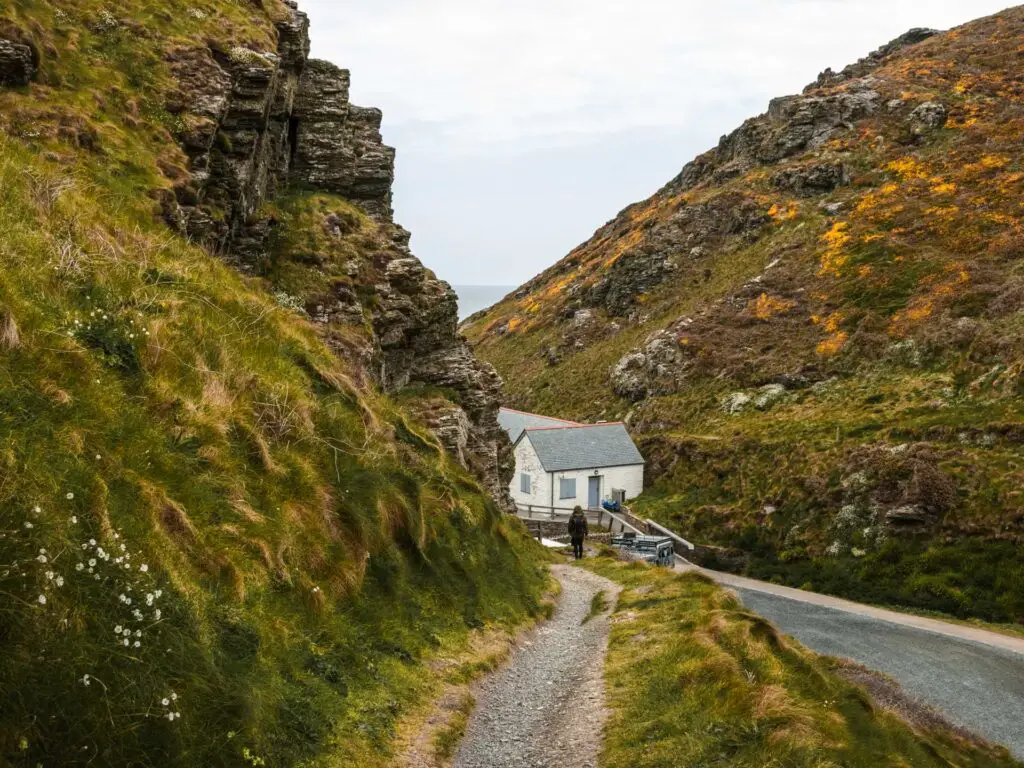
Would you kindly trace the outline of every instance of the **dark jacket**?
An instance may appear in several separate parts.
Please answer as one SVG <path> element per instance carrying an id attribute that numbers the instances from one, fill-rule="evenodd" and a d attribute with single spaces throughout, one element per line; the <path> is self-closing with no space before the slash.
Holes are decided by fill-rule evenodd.
<path id="1" fill-rule="evenodd" d="M 573 514 L 570 518 L 568 522 L 568 532 L 571 538 L 578 539 L 584 539 L 588 534 L 588 524 L 585 514 Z"/>

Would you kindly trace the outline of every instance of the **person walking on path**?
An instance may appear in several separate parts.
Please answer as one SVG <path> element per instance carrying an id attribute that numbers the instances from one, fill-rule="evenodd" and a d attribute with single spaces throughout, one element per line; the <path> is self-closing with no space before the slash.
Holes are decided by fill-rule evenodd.
<path id="1" fill-rule="evenodd" d="M 575 559 L 583 559 L 583 543 L 588 534 L 588 525 L 586 517 L 581 507 L 576 505 L 568 522 L 568 532 L 572 543 Z"/>

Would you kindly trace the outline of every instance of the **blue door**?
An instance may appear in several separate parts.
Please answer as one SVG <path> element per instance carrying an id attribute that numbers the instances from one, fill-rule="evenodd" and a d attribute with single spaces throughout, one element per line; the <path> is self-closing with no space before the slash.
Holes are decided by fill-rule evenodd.
<path id="1" fill-rule="evenodd" d="M 588 507 L 592 509 L 600 508 L 600 477 L 588 477 Z"/>

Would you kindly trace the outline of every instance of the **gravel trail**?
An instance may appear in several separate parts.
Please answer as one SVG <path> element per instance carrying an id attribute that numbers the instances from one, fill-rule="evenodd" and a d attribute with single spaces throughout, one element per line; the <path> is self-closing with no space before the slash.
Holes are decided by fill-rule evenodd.
<path id="1" fill-rule="evenodd" d="M 524 641 L 503 668 L 489 676 L 474 690 L 477 702 L 452 768 L 596 768 L 602 728 L 605 717 L 603 669 L 607 647 L 610 612 L 622 587 L 588 571 L 569 566 L 554 566 L 552 571 L 563 587 L 554 617 Z M 609 609 L 585 623 L 594 595 L 604 590 Z"/>

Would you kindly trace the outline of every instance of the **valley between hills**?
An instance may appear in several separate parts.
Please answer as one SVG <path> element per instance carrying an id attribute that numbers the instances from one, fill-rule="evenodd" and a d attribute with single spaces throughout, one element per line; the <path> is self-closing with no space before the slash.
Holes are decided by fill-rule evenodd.
<path id="1" fill-rule="evenodd" d="M 702 565 L 819 593 L 1016 627 L 1024 620 L 1023 512 L 1019 505 L 1021 256 L 1022 9 L 1016 9 L 946 32 L 916 29 L 841 72 L 825 71 L 802 95 L 779 98 L 645 201 L 630 207 L 564 260 L 460 325 L 456 294 L 415 256 L 392 208 L 396 153 L 381 137 L 382 111 L 351 103 L 351 72 L 310 55 L 309 18 L 294 0 L 122 0 L 16 0 L 0 5 L 0 766 L 409 766 L 725 766 L 1018 766 L 1019 746 L 932 708 L 884 674 L 811 650 L 769 605 L 704 575 L 627 562 L 596 538 L 579 564 L 533 540 L 510 497 L 516 457 L 497 416 L 503 404 L 579 420 L 625 418 L 647 460 L 647 488 L 631 508 L 702 544 Z"/>

